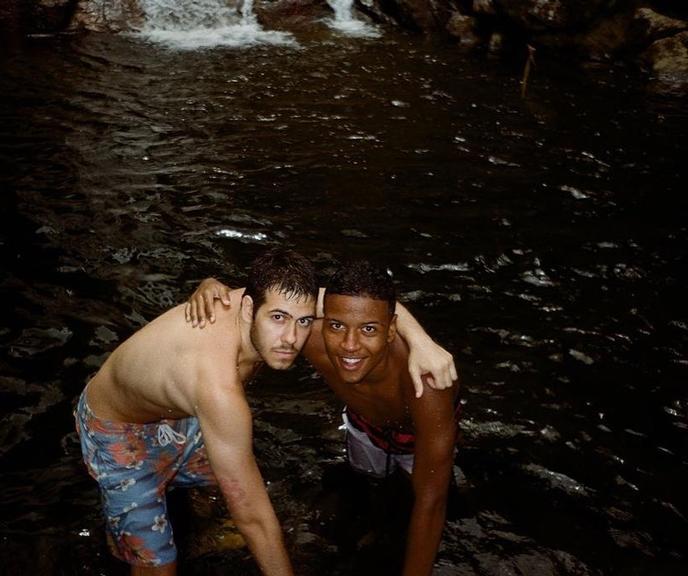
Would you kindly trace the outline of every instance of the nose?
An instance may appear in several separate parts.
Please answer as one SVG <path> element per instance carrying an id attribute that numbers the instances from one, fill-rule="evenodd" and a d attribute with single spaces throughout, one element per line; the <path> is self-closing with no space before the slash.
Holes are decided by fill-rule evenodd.
<path id="1" fill-rule="evenodd" d="M 296 343 L 297 339 L 297 327 L 295 321 L 286 327 L 282 335 L 282 340 L 283 342 L 292 346 Z"/>
<path id="2" fill-rule="evenodd" d="M 358 338 L 355 330 L 347 330 L 341 344 L 342 349 L 348 352 L 352 352 L 357 350 L 359 346 Z"/>

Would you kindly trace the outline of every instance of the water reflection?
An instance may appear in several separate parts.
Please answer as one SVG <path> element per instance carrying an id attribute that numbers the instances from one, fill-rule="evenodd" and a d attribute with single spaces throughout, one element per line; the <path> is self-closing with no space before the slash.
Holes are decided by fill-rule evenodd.
<path id="1" fill-rule="evenodd" d="M 406 297 L 433 334 L 459 357 L 463 373 L 464 445 L 457 459 L 460 486 L 438 561 L 437 574 L 676 574 L 685 563 L 687 404 L 685 389 L 688 322 L 684 300 L 686 231 L 682 140 L 687 118 L 682 108 L 647 102 L 630 77 L 591 79 L 540 65 L 525 101 L 518 99 L 518 69 L 390 33 L 374 42 L 299 33 L 299 53 L 284 47 L 186 52 L 158 49 L 134 37 L 90 36 L 37 40 L 1 63 L 0 126 L 5 194 L 1 196 L 2 297 L 7 304 L 0 336 L 1 555 L 6 573 L 118 573 L 104 548 L 95 488 L 81 468 L 70 415 L 72 401 L 109 350 L 139 326 L 188 294 L 198 279 L 210 274 L 241 283 L 246 265 L 265 244 L 295 243 L 325 271 L 335 257 L 379 255 L 392 269 Z M 329 485 L 343 460 L 336 403 L 304 364 L 288 375 L 266 375 L 250 390 L 256 413 L 256 448 L 296 560 L 305 573 L 362 574 L 375 567 L 355 565 L 355 555 L 334 547 Z M 242 550 L 204 556 L 188 573 L 251 572 Z"/>

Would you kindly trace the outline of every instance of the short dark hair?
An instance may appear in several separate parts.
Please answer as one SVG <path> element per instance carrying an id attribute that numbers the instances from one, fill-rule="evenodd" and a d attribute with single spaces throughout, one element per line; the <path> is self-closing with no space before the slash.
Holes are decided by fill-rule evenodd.
<path id="1" fill-rule="evenodd" d="M 266 251 L 255 259 L 250 267 L 248 279 L 244 293 L 252 298 L 254 315 L 266 299 L 266 292 L 270 289 L 275 289 L 279 292 L 290 297 L 310 297 L 316 299 L 318 292 L 318 285 L 314 268 L 308 259 L 293 250 L 287 248 L 277 247 Z"/>
<path id="2" fill-rule="evenodd" d="M 349 296 L 366 296 L 376 300 L 386 301 L 391 315 L 395 313 L 396 297 L 396 291 L 391 274 L 385 269 L 366 260 L 357 260 L 341 264 L 327 281 L 325 295 L 333 294 Z"/>

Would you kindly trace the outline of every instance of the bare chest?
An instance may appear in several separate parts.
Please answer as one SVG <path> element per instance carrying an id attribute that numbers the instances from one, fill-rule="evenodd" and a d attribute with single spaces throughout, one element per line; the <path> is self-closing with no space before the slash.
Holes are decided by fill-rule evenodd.
<path id="1" fill-rule="evenodd" d="M 398 386 L 377 387 L 368 385 L 352 385 L 336 381 L 327 383 L 338 397 L 342 401 L 352 410 L 372 424 L 383 427 L 391 427 L 403 429 L 412 429 L 412 421 L 410 412 Z"/>

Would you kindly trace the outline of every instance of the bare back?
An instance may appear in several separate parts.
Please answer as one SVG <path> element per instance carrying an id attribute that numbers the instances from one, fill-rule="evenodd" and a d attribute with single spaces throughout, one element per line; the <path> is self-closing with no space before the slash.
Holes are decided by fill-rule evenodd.
<path id="1" fill-rule="evenodd" d="M 247 369 L 241 375 L 237 366 L 241 337 L 237 320 L 240 308 L 241 291 L 232 294 L 232 306 L 228 309 L 218 310 L 216 322 L 202 330 L 194 329 L 185 321 L 183 305 L 172 308 L 146 325 L 125 341 L 114 351 L 88 385 L 88 403 L 98 417 L 108 420 L 139 423 L 156 421 L 165 418 L 173 419 L 196 415 L 198 387 L 210 371 L 216 377 L 212 380 L 220 380 L 240 386 L 250 375 Z"/>

